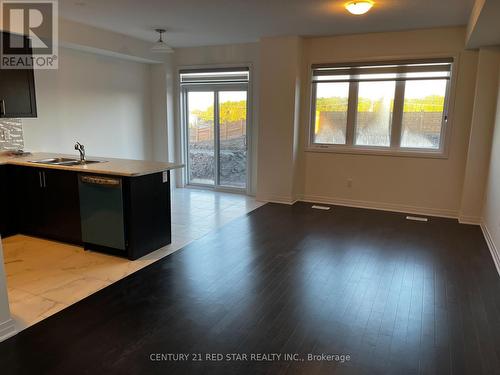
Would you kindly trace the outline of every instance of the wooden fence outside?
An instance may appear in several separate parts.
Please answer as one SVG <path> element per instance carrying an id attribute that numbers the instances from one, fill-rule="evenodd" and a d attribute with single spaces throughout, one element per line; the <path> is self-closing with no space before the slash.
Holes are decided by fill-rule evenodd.
<path id="1" fill-rule="evenodd" d="M 239 138 L 246 135 L 246 121 L 242 120 L 237 122 L 225 123 L 220 124 L 220 139 L 225 140 Z M 189 136 L 190 142 L 200 142 L 212 140 L 214 139 L 214 129 L 213 125 L 209 124 L 198 124 L 189 127 Z"/>

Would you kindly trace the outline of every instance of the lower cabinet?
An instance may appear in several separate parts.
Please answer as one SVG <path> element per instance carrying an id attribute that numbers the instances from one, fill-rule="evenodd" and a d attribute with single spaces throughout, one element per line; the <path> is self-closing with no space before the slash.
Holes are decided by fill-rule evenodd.
<path id="1" fill-rule="evenodd" d="M 82 221 L 84 247 L 89 249 L 114 253 L 121 256 L 125 255 L 130 259 L 136 259 L 171 243 L 171 221 L 170 214 L 171 208 L 170 195 L 169 172 L 131 177 L 118 177 L 98 175 L 81 175 L 79 179 L 80 187 L 80 206 Z"/>
<path id="2" fill-rule="evenodd" d="M 45 213 L 44 218 L 45 222 L 44 233 L 47 237 L 54 238 L 65 242 L 78 243 L 82 243 L 78 181 L 77 175 L 75 172 L 50 169 L 44 169 L 44 194 L 43 198 Z"/>
<path id="3" fill-rule="evenodd" d="M 171 243 L 171 217 L 170 178 L 170 171 L 163 173 L 158 173 L 135 177 L 125 179 L 124 187 L 125 223 L 128 252 L 129 259 L 136 259 Z"/>
<path id="4" fill-rule="evenodd" d="M 14 167 L 12 174 L 12 181 L 15 185 L 16 199 L 18 206 L 16 212 L 18 226 L 17 228 L 20 233 L 37 236 L 42 232 L 43 216 L 43 186 L 41 170 L 34 168 Z"/>
<path id="5" fill-rule="evenodd" d="M 18 167 L 15 170 L 15 183 L 17 187 L 18 201 L 20 205 L 18 212 L 18 231 L 25 234 L 43 237 L 76 244 L 81 243 L 80 211 L 77 174 L 73 172 L 42 168 Z"/>
<path id="6" fill-rule="evenodd" d="M 3 237 L 18 233 L 80 245 L 88 249 L 111 252 L 132 259 L 136 259 L 171 243 L 170 194 L 169 172 L 130 177 L 116 177 L 101 175 L 78 174 L 77 172 L 47 168 L 16 166 L 0 166 L 0 197 L 3 201 L 0 213 L 0 233 Z M 117 187 L 99 183 L 103 181 L 119 181 Z M 85 242 L 82 236 L 82 225 L 85 229 Z"/>
<path id="7" fill-rule="evenodd" d="M 12 185 L 11 170 L 11 166 L 1 164 L 0 169 L 0 237 L 5 238 L 16 233 L 17 230 L 16 225 L 16 206 L 15 191 Z"/>

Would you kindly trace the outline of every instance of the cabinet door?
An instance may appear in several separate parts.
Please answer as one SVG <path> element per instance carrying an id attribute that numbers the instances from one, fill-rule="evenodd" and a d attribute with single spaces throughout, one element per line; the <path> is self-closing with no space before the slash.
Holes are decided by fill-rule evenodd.
<path id="1" fill-rule="evenodd" d="M 0 166 L 0 206 L 1 204 L 0 213 L 0 234 L 2 238 L 15 234 L 16 230 L 16 213 L 14 205 L 16 200 L 15 193 L 15 181 L 11 175 L 11 166 Z"/>
<path id="2" fill-rule="evenodd" d="M 34 73 L 33 69 L 0 69 L 0 117 L 9 118 L 24 118 L 37 116 L 36 105 L 34 77 Z M 2 32 L 2 38 L 4 34 L 10 35 Z"/>
<path id="3" fill-rule="evenodd" d="M 33 70 L 18 70 L 14 69 L 10 70 L 0 69 L 0 116 L 4 118 L 22 118 L 37 117 L 34 93 L 34 89 Z"/>
<path id="4" fill-rule="evenodd" d="M 74 172 L 49 169 L 45 169 L 43 182 L 44 190 L 44 201 L 43 201 L 45 217 L 44 228 L 44 237 L 53 238 L 58 240 L 77 244 L 81 243 L 81 229 L 80 212 L 79 195 L 77 174 Z"/>
<path id="5" fill-rule="evenodd" d="M 11 198 L 8 197 L 7 185 L 7 179 L 6 166 L 0 166 L 0 197 L 2 209 L 0 209 L 0 236 L 3 238 L 7 236 L 8 228 L 8 210 L 6 204 Z"/>
<path id="6" fill-rule="evenodd" d="M 21 233 L 38 236 L 43 235 L 44 214 L 43 201 L 43 178 L 41 169 L 28 167 L 18 167 L 13 170 L 13 175 L 16 182 L 16 200 L 19 204 L 17 214 L 19 230 Z"/>

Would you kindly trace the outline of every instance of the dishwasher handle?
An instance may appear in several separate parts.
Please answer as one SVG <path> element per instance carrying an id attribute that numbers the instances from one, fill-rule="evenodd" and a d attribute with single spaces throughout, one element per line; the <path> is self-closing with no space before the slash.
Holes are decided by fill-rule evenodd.
<path id="1" fill-rule="evenodd" d="M 121 180 L 120 178 L 116 178 L 97 176 L 81 175 L 80 177 L 80 181 L 85 184 L 97 185 L 105 187 L 120 187 L 121 185 Z"/>

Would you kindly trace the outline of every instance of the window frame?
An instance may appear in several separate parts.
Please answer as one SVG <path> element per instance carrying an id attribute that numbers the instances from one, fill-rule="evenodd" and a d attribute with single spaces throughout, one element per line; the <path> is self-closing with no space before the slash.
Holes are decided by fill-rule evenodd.
<path id="1" fill-rule="evenodd" d="M 459 67 L 459 62 L 457 56 L 452 54 L 447 55 L 399 57 L 382 58 L 361 60 L 353 63 L 352 60 L 338 61 L 329 61 L 309 62 L 308 67 L 308 103 L 310 111 L 308 115 L 308 125 L 305 151 L 309 152 L 354 154 L 367 155 L 377 155 L 434 158 L 449 158 L 449 146 L 453 121 L 453 110 L 455 99 L 456 73 Z M 375 146 L 355 145 L 355 131 L 359 82 L 351 82 L 349 89 L 348 108 L 346 130 L 346 144 L 331 144 L 314 142 L 314 134 L 316 110 L 316 95 L 318 82 L 313 82 L 313 65 L 327 64 L 352 66 L 357 64 L 361 65 L 372 64 L 385 64 L 418 61 L 431 61 L 443 58 L 452 59 L 449 78 L 446 86 L 439 149 L 400 147 L 403 115 L 404 91 L 406 80 L 396 80 L 394 112 L 391 127 L 389 146 Z M 397 101 L 403 103 L 396 105 Z"/>

